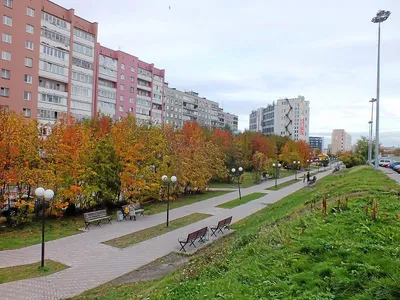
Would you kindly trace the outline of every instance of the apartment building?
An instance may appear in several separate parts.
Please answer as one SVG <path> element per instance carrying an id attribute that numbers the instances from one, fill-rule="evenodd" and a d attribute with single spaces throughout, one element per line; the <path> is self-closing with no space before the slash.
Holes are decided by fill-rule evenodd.
<path id="1" fill-rule="evenodd" d="M 314 137 L 310 136 L 309 139 L 309 145 L 312 150 L 318 149 L 319 151 L 319 153 L 323 153 L 324 149 L 324 138 L 322 137 Z"/>
<path id="2" fill-rule="evenodd" d="M 233 132 L 237 132 L 238 130 L 238 116 L 235 115 L 230 113 L 224 113 L 224 126 L 228 126 Z"/>
<path id="3" fill-rule="evenodd" d="M 254 110 L 250 113 L 249 124 L 249 131 L 258 131 L 267 134 L 273 134 L 283 136 L 287 136 L 295 140 L 304 140 L 308 142 L 309 138 L 309 120 L 310 110 L 309 101 L 306 101 L 303 96 L 298 96 L 297 98 L 287 99 L 280 99 L 265 107 Z"/>
<path id="4" fill-rule="evenodd" d="M 332 154 L 336 154 L 340 152 L 344 152 L 351 151 L 352 149 L 351 140 L 351 136 L 343 129 L 334 129 L 332 133 L 332 139 L 331 144 L 332 150 Z"/>
<path id="5" fill-rule="evenodd" d="M 0 104 L 11 110 L 24 113 L 27 118 L 36 118 L 42 123 L 52 123 L 62 114 L 71 114 L 78 120 L 92 117 L 100 113 L 119 119 L 129 113 L 135 114 L 139 120 L 150 120 L 155 123 L 163 123 L 163 84 L 165 80 L 165 71 L 155 68 L 153 64 L 145 63 L 134 56 L 120 51 L 115 51 L 102 46 L 97 42 L 98 26 L 97 22 L 89 22 L 75 15 L 74 9 L 66 9 L 48 0 L 3 0 L 0 12 L 2 20 L 0 27 L 2 39 L 0 45 L 1 57 Z"/>
<path id="6" fill-rule="evenodd" d="M 121 51 L 117 51 L 98 45 L 97 50 L 98 59 L 97 86 L 97 95 L 98 99 L 97 104 L 96 111 L 103 115 L 107 115 L 115 119 L 120 119 L 124 117 L 129 113 L 135 115 L 138 120 L 145 121 L 150 121 L 156 124 L 161 124 L 163 121 L 162 106 L 163 108 L 163 86 L 165 75 L 165 70 L 161 70 L 154 67 L 154 64 L 148 64 L 129 54 Z"/>
<path id="7" fill-rule="evenodd" d="M 41 123 L 52 123 L 60 114 L 70 113 L 79 119 L 93 116 L 94 98 L 94 73 L 95 59 L 94 50 L 97 39 L 98 23 L 93 23 L 76 16 L 73 9 L 68 10 L 48 0 L 29 1 L 25 0 L 16 1 L 12 0 L 3 1 L 1 12 L 2 21 L 0 28 L 2 37 L 1 46 L 1 55 L 0 105 L 5 106 L 12 110 L 23 113 L 28 118 L 38 118 Z"/>
<path id="8" fill-rule="evenodd" d="M 226 113 L 219 107 L 218 103 L 199 96 L 199 94 L 193 91 L 187 92 L 180 91 L 175 88 L 168 87 L 168 83 L 164 83 L 165 101 L 164 105 L 165 111 L 165 124 L 171 124 L 178 128 L 182 128 L 184 121 L 196 121 L 203 126 L 224 128 L 227 123 L 232 128 L 236 128 L 237 131 L 238 117 L 235 115 Z"/>

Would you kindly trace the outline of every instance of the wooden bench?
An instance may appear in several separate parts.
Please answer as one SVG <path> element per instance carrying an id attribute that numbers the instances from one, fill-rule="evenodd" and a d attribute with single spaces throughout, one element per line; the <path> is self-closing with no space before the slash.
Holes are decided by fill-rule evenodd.
<path id="1" fill-rule="evenodd" d="M 182 251 L 186 252 L 185 247 L 188 243 L 190 247 L 191 246 L 194 246 L 196 249 L 195 243 L 198 239 L 201 242 L 205 242 L 205 237 L 208 231 L 208 227 L 205 227 L 201 229 L 196 231 L 189 234 L 188 235 L 186 239 L 180 238 L 178 240 L 179 244 L 180 242 L 181 247 L 180 251 Z"/>
<path id="2" fill-rule="evenodd" d="M 136 222 L 136 216 L 139 215 L 144 215 L 144 210 L 141 205 L 141 203 L 134 203 L 136 204 L 131 204 L 122 206 L 122 209 L 123 219 L 127 220 L 127 217 L 129 217 L 131 221 L 132 220 L 132 216 Z M 128 213 L 127 211 L 128 208 Z"/>
<path id="3" fill-rule="evenodd" d="M 212 232 L 211 236 L 216 236 L 216 233 L 219 232 L 223 233 L 223 230 L 226 229 L 230 230 L 230 225 L 232 220 L 232 216 L 218 222 L 217 226 L 215 227 L 211 227 L 210 225 L 211 232 Z"/>
<path id="4" fill-rule="evenodd" d="M 107 215 L 107 214 L 106 210 L 99 210 L 97 211 L 90 212 L 84 213 L 85 230 L 86 229 L 88 229 L 91 223 L 97 223 L 97 226 L 100 226 L 101 221 L 105 220 L 109 223 L 111 223 L 112 217 L 112 216 Z"/>

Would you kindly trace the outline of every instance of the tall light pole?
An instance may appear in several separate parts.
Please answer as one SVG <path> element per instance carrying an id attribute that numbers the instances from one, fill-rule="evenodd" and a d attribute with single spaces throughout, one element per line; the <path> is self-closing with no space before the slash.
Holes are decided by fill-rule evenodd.
<path id="1" fill-rule="evenodd" d="M 35 191 L 35 194 L 40 202 L 42 210 L 42 241 L 41 246 L 42 244 L 41 251 L 41 268 L 44 268 L 45 246 L 45 238 L 44 240 L 45 234 L 45 218 L 46 202 L 48 203 L 54 196 L 54 191 L 50 189 L 46 190 L 42 187 L 38 187 Z M 39 205 L 36 207 L 40 207 Z"/>
<path id="2" fill-rule="evenodd" d="M 371 166 L 372 163 L 372 156 L 373 158 L 372 151 L 372 147 L 373 141 L 372 143 L 373 127 L 373 118 L 374 106 L 374 102 L 376 102 L 376 100 L 377 99 L 373 98 L 369 101 L 372 105 L 371 112 L 371 120 L 367 123 L 371 124 L 369 125 L 370 129 L 369 143 L 368 154 L 368 161 Z"/>
<path id="3" fill-rule="evenodd" d="M 380 41 L 381 23 L 387 20 L 391 13 L 390 11 L 380 10 L 379 10 L 376 15 L 371 21 L 374 23 L 378 23 L 378 47 L 377 70 L 377 89 L 376 94 L 377 92 L 376 101 L 376 124 L 375 145 L 375 169 L 379 169 L 379 121 L 380 87 Z"/>
<path id="4" fill-rule="evenodd" d="M 279 163 L 275 164 L 274 162 L 272 165 L 275 170 L 275 188 L 277 188 L 277 187 L 278 171 L 281 166 L 281 164 Z"/>
<path id="5" fill-rule="evenodd" d="M 241 167 L 240 166 L 237 170 L 234 168 L 231 169 L 231 171 L 233 174 L 233 176 L 237 177 L 238 182 L 239 198 L 241 201 L 241 195 L 240 182 L 240 178 L 243 172 L 243 168 Z"/>
<path id="6" fill-rule="evenodd" d="M 169 224 L 169 219 L 170 201 L 170 184 L 172 183 L 174 186 L 175 182 L 176 184 L 177 178 L 176 176 L 171 176 L 170 181 L 167 175 L 163 175 L 161 179 L 162 179 L 163 184 L 167 186 L 167 220 L 166 225 L 168 228 Z"/>
<path id="7" fill-rule="evenodd" d="M 293 161 L 293 166 L 295 169 L 295 180 L 297 180 L 297 174 L 298 166 L 300 166 L 300 161 Z"/>

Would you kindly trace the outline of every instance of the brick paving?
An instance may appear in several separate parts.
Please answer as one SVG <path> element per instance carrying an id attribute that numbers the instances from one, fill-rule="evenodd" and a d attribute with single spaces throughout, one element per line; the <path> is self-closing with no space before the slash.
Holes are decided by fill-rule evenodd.
<path id="1" fill-rule="evenodd" d="M 121 249 L 102 244 L 105 241 L 166 222 L 166 212 L 148 216 L 138 217 L 137 221 L 126 221 L 118 222 L 114 221 L 112 225 L 105 225 L 101 227 L 93 227 L 87 232 L 52 241 L 46 243 L 46 258 L 66 264 L 69 268 L 60 272 L 39 278 L 22 280 L 3 284 L 0 285 L 0 300 L 55 299 L 62 299 L 74 296 L 107 282 L 144 265 L 173 251 L 179 251 L 178 237 L 185 237 L 189 233 L 205 226 L 216 225 L 218 221 L 229 216 L 233 216 L 233 223 L 254 213 L 263 208 L 268 204 L 273 203 L 298 190 L 304 186 L 303 182 L 299 182 L 277 191 L 265 191 L 265 189 L 274 185 L 274 179 L 242 190 L 242 196 L 257 192 L 266 192 L 265 196 L 234 208 L 228 209 L 217 208 L 216 206 L 237 198 L 239 193 L 235 190 L 229 193 L 193 204 L 170 210 L 170 220 L 198 212 L 211 214 L 211 217 L 126 248 Z M 0 251 L 0 268 L 38 262 L 40 258 L 40 245 L 35 245 L 19 249 Z M 294 176 L 279 179 L 278 184 L 291 180 Z M 319 174 L 318 179 L 330 174 L 330 170 Z M 298 173 L 299 178 L 305 173 Z"/>

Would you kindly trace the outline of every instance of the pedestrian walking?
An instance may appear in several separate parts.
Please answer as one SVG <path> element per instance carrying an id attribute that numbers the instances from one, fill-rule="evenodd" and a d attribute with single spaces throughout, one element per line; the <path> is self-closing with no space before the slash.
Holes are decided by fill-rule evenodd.
<path id="1" fill-rule="evenodd" d="M 307 182 L 311 181 L 310 180 L 310 173 L 308 170 L 307 175 Z"/>
<path id="2" fill-rule="evenodd" d="M 306 179 L 306 174 L 304 174 L 303 177 L 303 183 L 305 183 Z"/>

